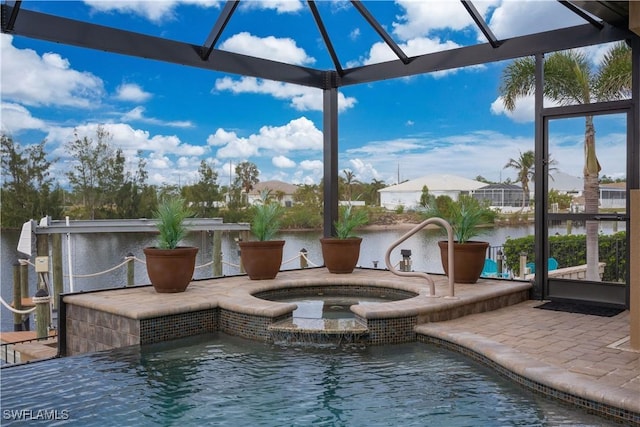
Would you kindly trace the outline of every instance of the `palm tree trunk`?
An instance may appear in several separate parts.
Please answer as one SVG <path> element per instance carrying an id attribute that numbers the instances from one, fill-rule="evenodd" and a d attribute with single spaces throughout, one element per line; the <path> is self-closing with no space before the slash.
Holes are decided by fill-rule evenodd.
<path id="1" fill-rule="evenodd" d="M 592 115 L 585 118 L 585 147 L 584 186 L 585 213 L 597 213 L 599 205 L 599 172 L 601 168 L 597 159 L 595 148 L 595 132 Z M 586 221 L 586 255 L 587 267 L 586 280 L 596 281 L 600 280 L 598 269 L 599 256 L 598 239 L 598 221 Z"/>

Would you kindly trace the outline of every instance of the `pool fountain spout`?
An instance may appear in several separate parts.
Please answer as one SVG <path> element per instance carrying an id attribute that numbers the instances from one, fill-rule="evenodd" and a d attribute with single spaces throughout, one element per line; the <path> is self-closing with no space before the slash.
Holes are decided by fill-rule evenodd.
<path id="1" fill-rule="evenodd" d="M 454 266 L 453 243 L 453 231 L 451 226 L 446 220 L 436 217 L 427 219 L 410 230 L 393 243 L 388 248 L 385 255 L 385 263 L 390 272 L 398 276 L 421 277 L 428 281 L 430 292 L 430 297 L 436 297 L 435 286 L 433 278 L 428 274 L 424 272 L 411 272 L 399 271 L 391 264 L 390 257 L 392 250 L 429 224 L 436 224 L 442 226 L 447 232 L 448 246 L 448 268 L 450 273 L 448 277 L 449 288 L 448 295 L 444 298 L 455 298 L 454 285 L 454 279 L 453 270 Z"/>

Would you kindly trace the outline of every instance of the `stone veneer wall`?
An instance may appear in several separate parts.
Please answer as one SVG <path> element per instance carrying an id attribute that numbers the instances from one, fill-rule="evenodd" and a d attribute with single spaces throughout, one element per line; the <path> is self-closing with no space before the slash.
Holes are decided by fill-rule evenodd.
<path id="1" fill-rule="evenodd" d="M 160 342 L 218 330 L 218 313 L 217 309 L 197 311 L 145 319 L 134 319 L 71 304 L 66 304 L 66 347 L 65 352 L 67 356 L 128 346 Z"/>
<path id="2" fill-rule="evenodd" d="M 123 347 L 140 343 L 140 325 L 138 320 L 124 317 L 71 304 L 66 304 L 66 356 Z"/>
<path id="3" fill-rule="evenodd" d="M 247 314 L 221 309 L 219 317 L 219 330 L 229 334 L 239 336 L 250 339 L 262 341 L 271 341 L 271 334 L 269 330 L 270 325 L 277 322 L 291 317 L 291 313 L 274 318 Z"/>

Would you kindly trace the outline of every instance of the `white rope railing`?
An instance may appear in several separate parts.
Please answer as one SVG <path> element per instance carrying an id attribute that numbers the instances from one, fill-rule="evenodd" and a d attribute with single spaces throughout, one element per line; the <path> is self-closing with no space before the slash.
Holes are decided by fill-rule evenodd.
<path id="1" fill-rule="evenodd" d="M 125 261 L 113 267 L 103 271 L 94 273 L 86 274 L 76 274 L 72 275 L 72 277 L 77 278 L 85 278 L 96 277 L 113 271 L 125 265 L 129 262 L 131 261 L 130 257 L 125 257 Z M 69 275 L 65 275 L 65 277 L 70 277 Z"/>
<path id="2" fill-rule="evenodd" d="M 19 314 L 28 314 L 33 312 L 36 308 L 37 307 L 33 307 L 29 309 L 25 310 L 19 310 L 14 308 L 9 304 L 1 297 L 0 296 L 0 301 L 6 308 L 14 313 Z"/>
<path id="3" fill-rule="evenodd" d="M 225 265 L 226 265 L 237 268 L 238 268 L 239 270 L 240 266 L 239 264 L 234 264 L 229 262 L 223 261 L 221 262 Z"/>
<path id="4" fill-rule="evenodd" d="M 197 266 L 193 267 L 196 269 L 197 269 L 209 266 L 213 264 L 214 262 L 215 261 L 210 261 L 210 262 Z"/>
<path id="5" fill-rule="evenodd" d="M 291 258 L 282 262 L 281 264 L 284 265 L 288 263 L 299 259 L 299 256 L 295 256 Z"/>
<path id="6" fill-rule="evenodd" d="M 311 261 L 310 261 L 305 252 L 300 252 L 300 256 L 305 259 L 308 264 L 314 267 L 319 267 L 319 265 L 314 263 Z"/>

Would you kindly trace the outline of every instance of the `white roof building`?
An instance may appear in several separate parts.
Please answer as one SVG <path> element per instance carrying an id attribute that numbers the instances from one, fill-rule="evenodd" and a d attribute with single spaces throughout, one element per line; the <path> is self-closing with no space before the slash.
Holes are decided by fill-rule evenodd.
<path id="1" fill-rule="evenodd" d="M 260 200 L 262 191 L 268 191 L 271 197 L 277 198 L 280 201 L 281 205 L 289 207 L 293 205 L 293 196 L 299 187 L 295 185 L 275 180 L 263 181 L 257 183 L 248 195 L 248 204 L 255 204 Z"/>
<path id="2" fill-rule="evenodd" d="M 457 201 L 460 194 L 468 194 L 488 184 L 454 175 L 442 174 L 434 174 L 408 181 L 379 190 L 381 206 L 390 210 L 394 210 L 400 207 L 407 209 L 414 209 L 419 206 L 420 199 L 424 186 L 426 186 L 430 194 L 436 196 L 446 195 Z"/>

